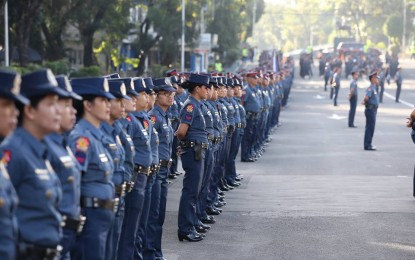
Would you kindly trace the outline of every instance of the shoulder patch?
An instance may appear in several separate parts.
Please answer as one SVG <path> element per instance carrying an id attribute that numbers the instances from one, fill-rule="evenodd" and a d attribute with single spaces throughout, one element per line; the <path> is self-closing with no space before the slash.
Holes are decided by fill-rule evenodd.
<path id="1" fill-rule="evenodd" d="M 156 119 L 156 115 L 152 115 L 151 114 L 150 119 L 153 124 L 155 123 L 157 118 Z"/>
<path id="2" fill-rule="evenodd" d="M 148 121 L 147 120 L 143 120 L 143 125 L 146 130 L 147 130 L 149 125 L 148 126 Z"/>
<path id="3" fill-rule="evenodd" d="M 90 142 L 88 138 L 86 137 L 81 137 L 77 139 L 75 149 L 76 147 L 76 151 L 80 151 L 85 152 L 87 151 L 90 145 Z"/>
<path id="4" fill-rule="evenodd" d="M 5 150 L 3 153 L 3 157 L 1 158 L 0 163 L 3 163 L 6 167 L 7 165 L 11 160 L 11 151 L 9 150 Z"/>
<path id="5" fill-rule="evenodd" d="M 190 113 L 193 112 L 194 108 L 194 105 L 193 104 L 189 104 L 188 106 L 187 104 L 186 111 Z"/>

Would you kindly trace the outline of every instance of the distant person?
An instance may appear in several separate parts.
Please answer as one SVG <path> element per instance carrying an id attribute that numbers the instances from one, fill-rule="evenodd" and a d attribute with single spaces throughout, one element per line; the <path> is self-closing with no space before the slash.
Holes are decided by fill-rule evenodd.
<path id="1" fill-rule="evenodd" d="M 402 77 L 401 68 L 402 67 L 398 66 L 395 75 L 394 79 L 396 83 L 397 86 L 395 100 L 396 103 L 399 103 L 399 99 L 402 85 Z"/>
<path id="2" fill-rule="evenodd" d="M 375 151 L 376 149 L 372 144 L 373 137 L 375 128 L 377 111 L 378 107 L 378 95 L 376 90 L 379 83 L 378 75 L 376 71 L 369 74 L 370 86 L 366 89 L 366 93 L 363 102 L 361 103 L 365 105 L 365 112 L 366 122 L 364 140 L 364 150 Z"/>
<path id="3" fill-rule="evenodd" d="M 357 71 L 351 71 L 352 79 L 350 83 L 350 90 L 349 97 L 350 107 L 348 121 L 348 126 L 352 128 L 356 128 L 358 126 L 354 125 L 354 121 L 357 103 L 358 95 L 358 90 L 357 81 L 359 77 L 359 72 Z"/>

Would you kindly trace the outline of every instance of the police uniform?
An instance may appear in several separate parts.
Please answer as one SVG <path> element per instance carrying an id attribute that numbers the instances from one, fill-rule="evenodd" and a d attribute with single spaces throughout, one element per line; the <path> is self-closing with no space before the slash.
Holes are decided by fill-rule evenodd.
<path id="1" fill-rule="evenodd" d="M 402 85 L 402 80 L 403 82 L 401 68 L 398 66 L 397 70 L 395 74 L 395 80 L 397 87 L 395 98 L 395 102 L 398 104 L 401 91 Z"/>
<path id="2" fill-rule="evenodd" d="M 87 218 L 82 232 L 78 239 L 76 254 L 75 258 L 94 259 L 105 259 L 107 238 L 114 219 L 114 211 L 117 207 L 118 199 L 115 199 L 115 188 L 112 180 L 114 172 L 114 165 L 111 154 L 107 149 L 104 144 L 106 136 L 101 130 L 82 117 L 77 123 L 68 138 L 68 144 L 81 167 L 81 213 Z M 99 77 L 92 78 L 80 78 L 71 80 L 72 87 L 76 93 L 82 96 L 89 95 L 111 99 L 116 98 L 109 91 L 107 79 Z"/>
<path id="3" fill-rule="evenodd" d="M 18 236 L 16 212 L 18 202 L 18 198 L 5 165 L 10 159 L 10 153 L 3 153 L 0 148 L 0 227 L 1 225 L 0 234 L 0 259 L 16 259 L 16 248 Z M 14 72 L 6 71 L 0 71 L 0 99 L 7 99 L 16 101 L 24 105 L 29 104 L 29 100 L 20 95 L 20 89 L 21 79 L 20 75 Z M 4 136 L 0 136 L 0 145 L 4 139 Z"/>
<path id="4" fill-rule="evenodd" d="M 194 224 L 196 216 L 196 209 L 195 207 L 200 189 L 202 175 L 204 171 L 204 167 L 205 151 L 208 145 L 208 141 L 205 122 L 201 109 L 201 103 L 190 95 L 184 104 L 180 114 L 180 124 L 188 124 L 188 129 L 184 140 L 179 141 L 182 151 L 181 155 L 183 168 L 185 171 L 185 175 L 183 179 L 183 186 L 178 215 L 178 237 L 181 242 L 184 239 L 192 241 L 199 241 L 203 239 L 195 229 Z M 189 78 L 188 82 L 195 84 L 208 86 L 209 82 L 208 76 L 203 75 L 191 74 Z"/>
<path id="5" fill-rule="evenodd" d="M 357 105 L 358 95 L 358 91 L 357 80 L 352 79 L 350 83 L 350 92 L 349 96 L 350 108 L 348 118 L 348 126 L 351 127 L 355 127 L 354 122 L 355 114 Z M 352 75 L 354 72 L 353 70 Z"/>
<path id="6" fill-rule="evenodd" d="M 260 111 L 260 106 L 259 101 L 256 97 L 256 93 L 254 90 L 255 86 L 251 86 L 247 85 L 245 89 L 246 92 L 242 99 L 244 107 L 246 111 L 246 117 L 247 123 L 241 145 L 241 162 L 254 162 L 254 157 L 253 150 L 255 130 L 258 114 Z M 250 77 L 256 77 L 256 73 L 249 73 L 245 76 Z"/>
<path id="7" fill-rule="evenodd" d="M 17 194 L 19 198 L 19 204 L 16 213 L 19 229 L 19 249 L 21 250 L 18 259 L 23 259 L 27 257 L 35 259 L 40 259 L 46 257 L 55 257 L 58 253 L 57 248 L 61 238 L 61 217 L 58 208 L 62 195 L 61 186 L 59 180 L 48 159 L 48 149 L 43 138 L 39 140 L 23 127 L 18 127 L 11 136 L 4 140 L 0 147 L 0 151 L 5 155 L 6 168 L 10 173 L 10 179 L 16 189 Z M 51 94 L 62 95 L 67 94 L 57 87 L 57 83 L 53 74 L 48 70 L 43 70 L 27 74 L 22 77 L 22 94 L 27 97 L 42 96 Z"/>
<path id="8" fill-rule="evenodd" d="M 151 121 L 153 122 L 154 129 L 158 132 L 159 142 L 158 150 L 160 163 L 160 168 L 152 187 L 151 200 L 146 232 L 146 242 L 144 246 L 143 259 L 152 259 L 163 258 L 162 245 L 161 246 L 163 226 L 165 218 L 168 189 L 168 182 L 167 180 L 171 163 L 171 156 L 174 132 L 167 111 L 163 111 L 161 107 L 156 104 L 154 108 L 150 112 Z M 164 90 L 162 91 L 177 92 L 174 88 L 168 85 L 156 83 L 159 91 Z"/>
<path id="9" fill-rule="evenodd" d="M 152 161 L 152 157 L 150 140 L 151 137 L 148 132 L 148 120 L 142 120 L 142 117 L 139 112 L 132 112 L 127 115 L 126 120 L 129 122 L 128 129 L 134 145 L 135 150 L 134 163 L 134 173 L 133 180 L 135 180 L 134 187 L 130 193 L 128 193 L 125 199 L 125 211 L 124 220 L 122 224 L 122 229 L 121 236 L 118 248 L 118 259 L 133 259 L 134 257 L 136 235 L 143 208 L 144 198 L 144 194 L 147 182 L 147 179 L 150 174 L 150 168 Z M 146 84 L 142 78 L 134 78 L 133 82 L 135 89 L 138 95 L 146 90 Z"/>
<path id="10" fill-rule="evenodd" d="M 366 89 L 366 97 L 368 97 L 368 100 L 365 105 L 365 112 L 366 122 L 364 140 L 364 149 L 367 150 L 375 150 L 375 146 L 372 146 L 372 141 L 374 133 L 375 128 L 377 111 L 378 105 L 378 99 L 377 95 L 376 86 L 372 84 Z M 377 73 L 373 73 L 369 76 L 376 77 L 377 77 Z"/>
<path id="11" fill-rule="evenodd" d="M 334 72 L 333 79 L 333 85 L 334 83 L 333 89 L 334 93 L 333 94 L 333 102 L 334 106 L 337 106 L 337 100 L 340 87 L 340 81 L 341 77 L 340 72 L 340 68 L 335 74 Z"/>
<path id="12" fill-rule="evenodd" d="M 137 232 L 135 242 L 135 248 L 134 259 L 143 259 L 143 256 L 142 256 L 144 244 L 146 244 L 146 230 L 149 212 L 151 203 L 151 199 L 152 187 L 159 168 L 159 155 L 158 151 L 159 139 L 157 130 L 154 127 L 153 122 L 150 117 L 147 111 L 142 110 L 139 114 L 138 118 L 141 119 L 150 137 L 150 143 L 152 158 L 150 173 L 146 184 L 144 201 L 142 213 L 140 220 L 139 226 Z M 144 78 L 145 83 L 147 88 L 146 89 L 146 94 L 155 94 L 156 87 L 153 82 L 151 78 Z"/>
<path id="13" fill-rule="evenodd" d="M 121 141 L 120 135 L 122 134 L 122 129 L 114 121 L 112 125 L 108 122 L 102 122 L 100 128 L 104 135 L 103 144 L 110 153 L 114 166 L 114 173 L 112 177 L 112 181 L 115 187 L 115 192 L 116 196 L 119 200 L 119 202 L 113 223 L 109 232 L 108 233 L 106 249 L 106 259 L 110 260 L 116 258 L 117 247 L 121 232 L 121 230 L 124 214 L 124 199 L 126 191 L 126 186 L 129 179 L 126 179 L 126 171 L 124 166 L 125 158 L 125 150 Z M 109 91 L 116 98 L 131 100 L 131 97 L 127 96 L 125 82 L 111 80 L 113 81 L 109 81 Z"/>

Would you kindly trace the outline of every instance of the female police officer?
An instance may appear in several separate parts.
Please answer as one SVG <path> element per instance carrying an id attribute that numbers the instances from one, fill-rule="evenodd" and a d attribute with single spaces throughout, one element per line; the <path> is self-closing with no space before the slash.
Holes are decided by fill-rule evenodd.
<path id="1" fill-rule="evenodd" d="M 190 74 L 190 77 L 184 85 L 188 90 L 190 95 L 184 104 L 180 114 L 180 124 L 175 134 L 180 141 L 180 146 L 182 150 L 181 154 L 183 167 L 185 174 L 183 181 L 182 195 L 180 201 L 178 219 L 178 237 L 180 241 L 187 240 L 192 242 L 201 241 L 203 238 L 195 229 L 194 225 L 196 217 L 196 204 L 200 188 L 202 175 L 204 170 L 204 163 L 205 151 L 208 147 L 208 139 L 205 122 L 202 112 L 200 100 L 207 98 L 207 87 L 209 84 L 209 76 L 205 75 Z"/>
<path id="2" fill-rule="evenodd" d="M 109 100 L 114 99 L 113 95 L 109 93 L 108 81 L 104 78 L 96 77 L 94 78 L 84 78 L 74 79 L 70 82 L 75 92 L 83 97 L 83 102 L 77 101 L 74 105 L 77 111 L 77 116 L 79 120 L 77 124 L 69 136 L 68 143 L 81 167 L 82 174 L 81 183 L 81 210 L 83 215 L 86 216 L 86 221 L 78 242 L 77 246 L 75 259 L 104 259 L 106 254 L 106 242 L 108 233 L 114 218 L 114 210 L 116 207 L 116 200 L 114 200 L 114 186 L 111 180 L 114 168 L 113 162 L 109 153 L 102 143 L 104 136 L 103 132 L 99 128 L 101 123 L 109 120 L 110 114 L 110 104 Z"/>
<path id="3" fill-rule="evenodd" d="M 60 112 L 58 106 L 58 95 L 64 95 L 63 91 L 57 87 L 57 83 L 54 76 L 50 70 L 41 70 L 23 76 L 21 86 L 23 95 L 29 98 L 31 104 L 20 108 L 18 127 L 14 133 L 2 143 L 1 150 L 8 155 L 7 168 L 11 173 L 10 178 L 15 188 L 19 198 L 19 204 L 16 215 L 18 220 L 19 230 L 19 247 L 21 251 L 18 259 L 53 259 L 58 253 L 57 249 L 61 236 L 61 216 L 57 209 L 61 196 L 61 185 L 47 158 L 47 148 L 43 138 L 48 134 L 58 131 L 60 122 Z"/>
<path id="4" fill-rule="evenodd" d="M 59 179 L 62 186 L 62 199 L 58 207 L 63 219 L 63 235 L 60 244 L 62 246 L 61 259 L 69 259 L 70 255 L 69 253 L 75 246 L 77 233 L 81 230 L 83 225 L 80 214 L 80 167 L 66 143 L 66 139 L 67 135 L 74 125 L 76 118 L 76 110 L 72 107 L 73 99 L 79 100 L 83 99 L 80 96 L 73 92 L 70 84 L 68 80 L 65 76 L 57 76 L 58 87 L 67 92 L 66 96 L 60 96 L 58 103 L 61 115 L 59 131 L 51 134 L 45 137 L 45 142 L 48 147 L 48 158 Z"/>
<path id="5" fill-rule="evenodd" d="M 0 259 L 14 259 L 16 255 L 17 229 L 17 220 L 15 215 L 18 199 L 14 188 L 11 182 L 7 171 L 4 164 L 8 159 L 9 154 L 3 155 L 0 150 L 0 226 L 2 227 L 0 230 Z M 4 71 L 0 71 L 0 123 L 0 142 L 14 130 L 17 124 L 17 119 L 18 111 L 14 103 L 17 102 L 24 104 L 29 104 L 29 100 L 19 94 L 21 79 L 20 75 L 14 72 Z"/>

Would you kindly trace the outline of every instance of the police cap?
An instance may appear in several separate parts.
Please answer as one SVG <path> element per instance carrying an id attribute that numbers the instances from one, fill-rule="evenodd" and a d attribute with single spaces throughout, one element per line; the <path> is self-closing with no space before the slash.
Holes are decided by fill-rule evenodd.
<path id="1" fill-rule="evenodd" d="M 21 77 L 18 73 L 10 71 L 0 70 L 0 97 L 2 98 L 11 99 L 21 103 L 25 105 L 29 104 L 30 102 L 28 99 L 20 94 L 21 86 Z"/>

